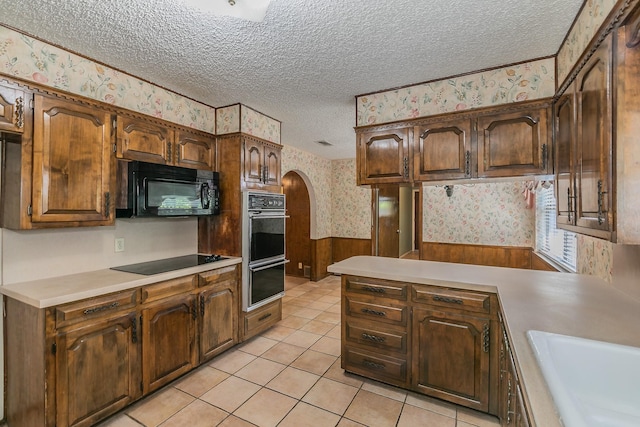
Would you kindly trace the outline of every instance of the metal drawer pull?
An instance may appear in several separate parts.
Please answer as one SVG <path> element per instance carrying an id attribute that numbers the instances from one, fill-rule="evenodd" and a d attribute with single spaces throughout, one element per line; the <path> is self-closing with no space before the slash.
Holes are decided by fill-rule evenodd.
<path id="1" fill-rule="evenodd" d="M 364 286 L 363 285 L 362 290 L 370 292 L 383 294 L 387 292 L 386 291 L 384 288 L 380 288 L 371 286 Z"/>
<path id="2" fill-rule="evenodd" d="M 374 315 L 383 317 L 386 316 L 386 313 L 381 311 L 378 311 L 367 308 L 362 308 L 361 311 L 362 313 Z"/>
<path id="3" fill-rule="evenodd" d="M 436 295 L 432 297 L 434 301 L 438 301 L 443 302 L 457 304 L 463 304 L 463 300 L 461 299 L 454 298 L 441 296 L 440 295 Z"/>
<path id="4" fill-rule="evenodd" d="M 273 314 L 271 313 L 266 313 L 266 314 L 258 318 L 260 319 L 257 320 L 262 321 L 268 318 Z"/>
<path id="5" fill-rule="evenodd" d="M 363 360 L 362 364 L 370 368 L 382 370 L 386 369 L 386 366 L 383 364 L 376 363 L 368 360 Z"/>
<path id="6" fill-rule="evenodd" d="M 366 333 L 362 333 L 361 336 L 363 339 L 374 342 L 381 343 L 385 342 L 386 339 L 383 337 L 372 335 Z"/>
<path id="7" fill-rule="evenodd" d="M 96 313 L 115 308 L 119 306 L 119 302 L 113 302 L 113 303 L 88 309 L 85 309 L 83 312 L 84 315 L 87 315 Z"/>

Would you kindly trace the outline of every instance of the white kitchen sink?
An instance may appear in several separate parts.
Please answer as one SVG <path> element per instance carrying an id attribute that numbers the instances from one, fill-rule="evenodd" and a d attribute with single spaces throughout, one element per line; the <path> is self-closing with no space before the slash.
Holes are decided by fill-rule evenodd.
<path id="1" fill-rule="evenodd" d="M 527 332 L 528 338 L 549 388 L 563 423 L 567 427 L 640 427 L 640 348 L 626 346 L 533 330 Z"/>

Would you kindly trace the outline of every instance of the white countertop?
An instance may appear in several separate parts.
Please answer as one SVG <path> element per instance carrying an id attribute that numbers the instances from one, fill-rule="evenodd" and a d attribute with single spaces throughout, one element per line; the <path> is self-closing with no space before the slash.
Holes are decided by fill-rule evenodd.
<path id="1" fill-rule="evenodd" d="M 526 332 L 532 329 L 632 346 L 640 348 L 640 334 L 637 329 L 640 324 L 640 302 L 631 298 L 597 277 L 574 274 L 424 261 L 364 256 L 356 256 L 327 267 L 330 272 L 414 283 L 433 284 L 455 288 L 479 290 L 497 293 L 519 373 L 534 425 L 545 427 L 560 427 L 561 424 L 549 391 L 527 339 Z"/>
<path id="2" fill-rule="evenodd" d="M 196 266 L 153 275 L 144 275 L 107 269 L 17 283 L 0 286 L 0 293 L 6 296 L 38 308 L 45 308 L 141 286 L 220 268 L 241 263 L 241 258 L 233 257 L 226 259 Z"/>

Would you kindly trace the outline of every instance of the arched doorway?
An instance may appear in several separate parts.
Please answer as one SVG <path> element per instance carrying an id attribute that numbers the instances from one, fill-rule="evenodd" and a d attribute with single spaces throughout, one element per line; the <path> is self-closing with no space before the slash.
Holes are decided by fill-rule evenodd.
<path id="1" fill-rule="evenodd" d="M 286 253 L 287 257 L 290 261 L 286 266 L 286 275 L 309 278 L 311 273 L 311 260 L 310 219 L 311 216 L 309 191 L 302 177 L 296 171 L 290 171 L 284 175 L 282 181 L 283 187 L 283 191 L 286 196 L 287 210 L 288 217 L 286 223 Z"/>

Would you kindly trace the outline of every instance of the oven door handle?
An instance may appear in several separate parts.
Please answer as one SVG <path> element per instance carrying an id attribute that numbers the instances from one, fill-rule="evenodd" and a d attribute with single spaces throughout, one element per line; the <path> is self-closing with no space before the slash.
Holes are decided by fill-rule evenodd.
<path id="1" fill-rule="evenodd" d="M 288 215 L 278 215 L 268 214 L 254 213 L 250 213 L 248 218 L 254 218 L 275 219 L 286 218 L 290 218 L 290 216 Z"/>
<path id="2" fill-rule="evenodd" d="M 255 272 L 259 271 L 278 266 L 283 265 L 290 262 L 290 260 L 286 259 L 283 260 L 275 263 L 271 263 L 254 268 L 250 267 L 248 268 L 252 271 Z"/>

